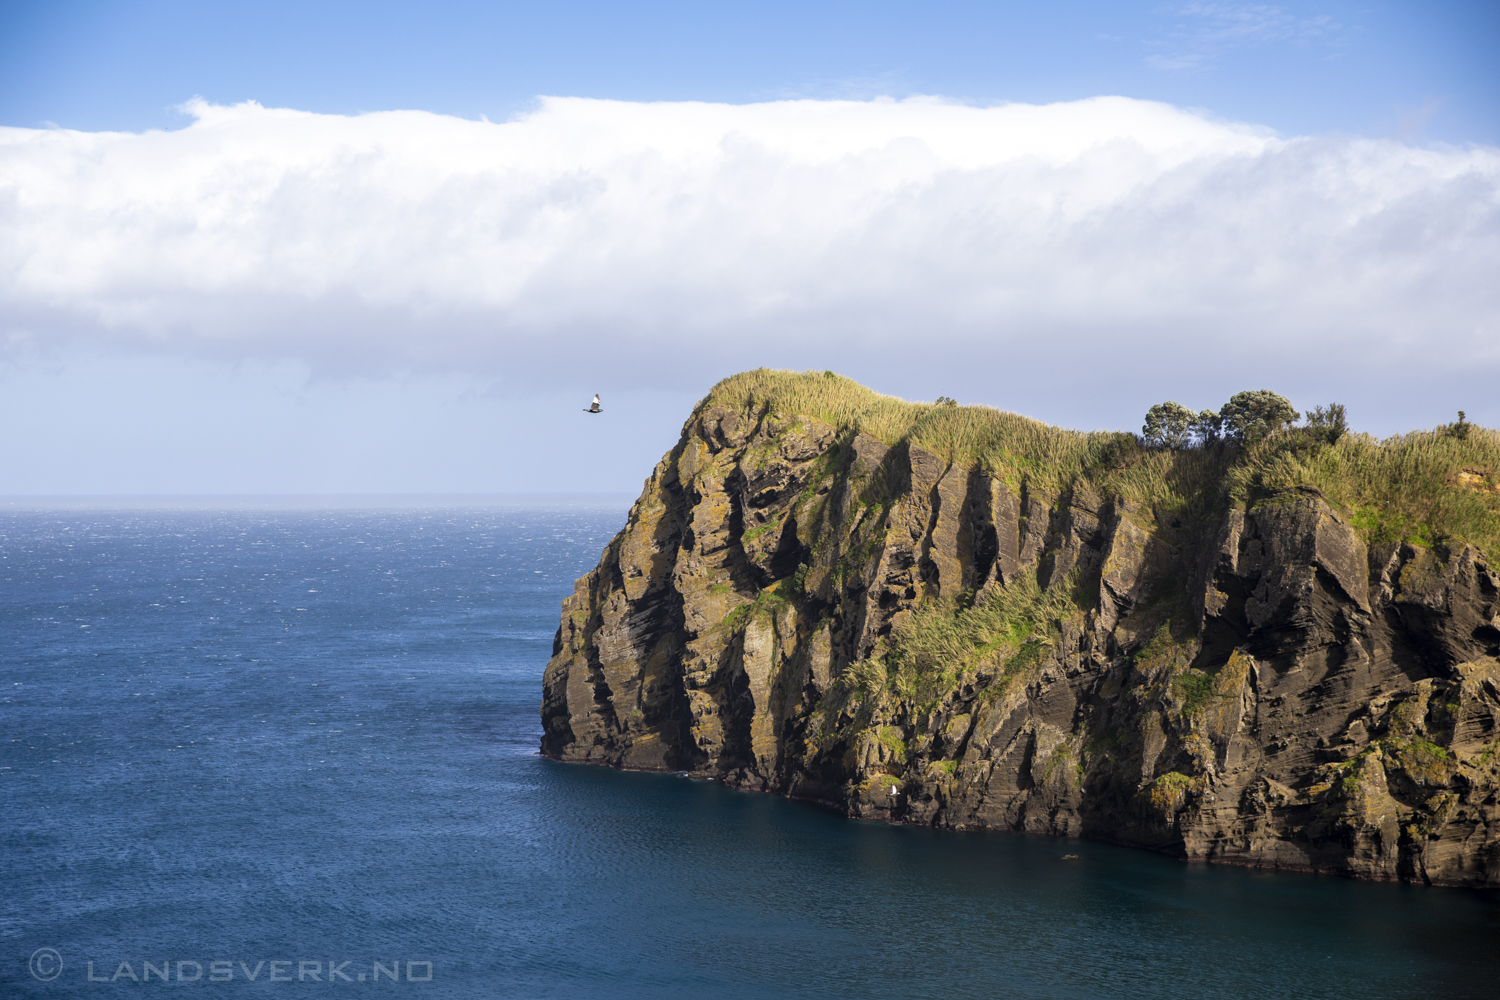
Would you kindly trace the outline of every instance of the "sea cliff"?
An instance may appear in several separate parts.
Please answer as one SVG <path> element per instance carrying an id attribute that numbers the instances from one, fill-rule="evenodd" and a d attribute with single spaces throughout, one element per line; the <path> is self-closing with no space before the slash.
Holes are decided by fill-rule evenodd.
<path id="1" fill-rule="evenodd" d="M 673 771 L 829 804 L 854 817 L 967 829 L 1010 829 L 1103 839 L 1211 861 L 1452 884 L 1500 886 L 1500 581 L 1490 564 L 1500 537 L 1500 435 L 1467 425 L 1380 441 L 1353 434 L 1334 441 L 1294 428 L 1255 442 L 1177 449 L 1144 447 L 1133 434 L 1069 432 L 988 408 L 899 402 L 829 373 L 756 372 L 724 380 L 698 405 L 598 563 L 566 600 L 544 684 L 542 752 L 558 760 Z"/>

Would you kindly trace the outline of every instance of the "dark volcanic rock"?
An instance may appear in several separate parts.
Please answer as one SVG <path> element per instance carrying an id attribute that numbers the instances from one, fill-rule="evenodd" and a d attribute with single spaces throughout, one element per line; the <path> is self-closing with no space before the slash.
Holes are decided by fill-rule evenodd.
<path id="1" fill-rule="evenodd" d="M 1500 885 L 1500 581 L 1474 547 L 1402 547 L 1372 554 L 1345 518 L 1313 490 L 1289 491 L 1229 511 L 1203 544 L 1120 498 L 1048 491 L 991 477 L 904 443 L 893 446 L 803 417 L 704 410 L 690 420 L 680 444 L 658 465 L 623 529 L 567 601 L 545 683 L 543 753 L 558 759 L 641 769 L 683 770 L 745 787 L 831 802 L 852 815 L 959 828 L 1002 828 L 1096 837 L 1215 861 L 1474 885 Z M 1017 586 L 1073 587 L 1083 607 L 1057 619 L 1048 638 L 963 664 L 934 697 L 883 684 L 883 659 L 905 620 L 935 601 L 961 607 Z"/>

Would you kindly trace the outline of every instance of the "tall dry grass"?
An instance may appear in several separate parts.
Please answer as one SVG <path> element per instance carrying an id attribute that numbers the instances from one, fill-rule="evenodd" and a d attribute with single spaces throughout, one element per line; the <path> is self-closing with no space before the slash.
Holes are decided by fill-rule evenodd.
<path id="1" fill-rule="evenodd" d="M 1290 487 L 1314 487 L 1351 514 L 1353 524 L 1369 544 L 1380 546 L 1409 541 L 1428 546 L 1437 543 L 1475 543 L 1493 563 L 1500 557 L 1500 432 L 1471 425 L 1461 437 L 1446 429 L 1412 432 L 1381 440 L 1362 434 L 1346 435 L 1335 444 L 1309 446 L 1293 433 L 1253 446 L 1229 474 L 1232 497 L 1248 501 Z"/>
<path id="2" fill-rule="evenodd" d="M 1052 645 L 1057 626 L 1078 611 L 1073 582 L 1044 592 L 1033 577 L 1026 576 L 1005 587 L 989 591 L 971 607 L 959 602 L 933 602 L 919 606 L 894 628 L 884 667 L 891 690 L 920 704 L 943 695 L 962 672 L 992 658 L 1002 666 L 1001 680 L 1040 660 L 1041 647 Z"/>
<path id="3" fill-rule="evenodd" d="M 1007 478 L 1027 477 L 1045 488 L 1064 488 L 1078 473 L 1100 464 L 1110 453 L 1134 442 L 1134 436 L 1115 432 L 1081 432 L 1058 428 L 1020 415 L 982 406 L 957 406 L 912 402 L 874 392 L 850 379 L 827 372 L 799 372 L 759 369 L 723 379 L 700 404 L 700 408 L 720 406 L 751 414 L 763 411 L 814 417 L 840 428 L 850 428 L 890 444 L 908 442 L 968 467 L 980 466 Z"/>

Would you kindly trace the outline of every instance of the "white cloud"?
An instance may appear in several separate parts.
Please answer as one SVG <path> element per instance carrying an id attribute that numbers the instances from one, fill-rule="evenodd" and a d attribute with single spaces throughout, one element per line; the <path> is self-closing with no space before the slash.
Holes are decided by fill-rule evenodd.
<path id="1" fill-rule="evenodd" d="M 325 370 L 419 369 L 528 375 L 580 364 L 645 381 L 761 363 L 812 363 L 860 345 L 910 344 L 987 361 L 1050 351 L 1095 352 L 1128 338 L 1138 367 L 1171 352 L 1316 359 L 1355 345 L 1367 363 L 1434 364 L 1443 354 L 1493 369 L 1500 361 L 1500 150 L 1432 148 L 1343 136 L 1288 139 L 1153 103 L 1111 97 L 1047 106 L 964 107 L 935 100 L 791 101 L 754 105 L 648 104 L 549 98 L 520 120 L 494 124 L 408 111 L 346 117 L 193 101 L 189 128 L 139 134 L 0 128 L 0 333 L 13 357 L 53 347 L 104 346 L 216 358 L 299 358 Z"/>

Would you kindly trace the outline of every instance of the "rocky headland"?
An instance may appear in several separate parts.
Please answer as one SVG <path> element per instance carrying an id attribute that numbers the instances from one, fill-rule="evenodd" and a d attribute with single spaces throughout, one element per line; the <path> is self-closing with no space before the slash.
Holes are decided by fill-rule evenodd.
<path id="1" fill-rule="evenodd" d="M 1500 434 L 1467 425 L 1378 441 L 1359 434 L 1332 440 L 1294 428 L 1251 442 L 1174 449 L 1145 447 L 1133 434 L 1069 432 L 988 408 L 899 402 L 827 373 L 757 372 L 726 379 L 696 408 L 595 568 L 566 601 L 544 684 L 542 752 L 558 760 L 677 772 L 828 804 L 853 817 L 967 829 L 1006 829 L 1102 839 L 1210 861 L 1447 884 L 1500 886 L 1500 583 L 1490 558 L 1500 552 Z"/>

